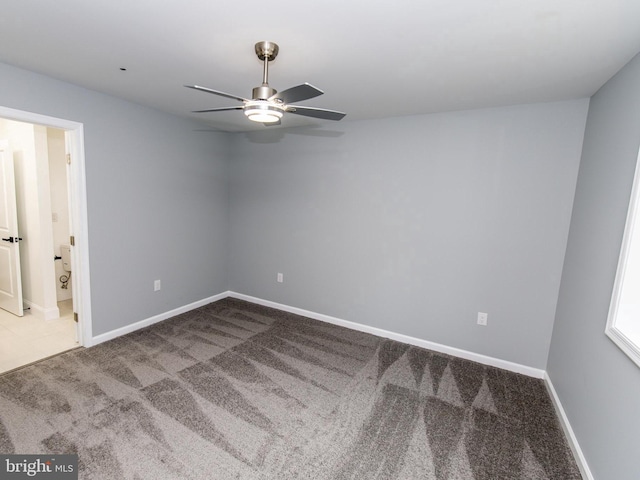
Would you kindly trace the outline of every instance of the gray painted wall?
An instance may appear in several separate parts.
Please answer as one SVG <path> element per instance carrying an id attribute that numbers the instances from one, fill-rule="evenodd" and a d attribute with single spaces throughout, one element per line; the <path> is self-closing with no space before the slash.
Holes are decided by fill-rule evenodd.
<path id="1" fill-rule="evenodd" d="M 228 135 L 197 131 L 201 125 L 112 97 L 94 92 L 0 63 L 0 105 L 7 107 L 84 123 L 88 206 L 93 328 L 93 334 L 97 335 L 153 316 L 227 290 L 228 193 L 227 180 Z M 162 291 L 153 293 L 153 279 L 162 279 Z"/>
<path id="2" fill-rule="evenodd" d="M 636 480 L 640 474 L 638 463 L 640 420 L 640 370 L 604 333 L 625 223 L 640 140 L 640 56 L 637 56 L 591 99 L 568 244 L 547 370 L 596 479 Z"/>
<path id="3" fill-rule="evenodd" d="M 588 104 L 585 100 L 325 125 L 320 129 L 303 129 L 284 133 L 275 129 L 258 134 L 236 135 L 230 172 L 230 287 L 234 291 L 541 369 L 545 369 L 564 256 Z M 489 312 L 489 327 L 476 326 L 477 311 Z M 276 272 L 284 273 L 284 284 L 276 283 Z"/>

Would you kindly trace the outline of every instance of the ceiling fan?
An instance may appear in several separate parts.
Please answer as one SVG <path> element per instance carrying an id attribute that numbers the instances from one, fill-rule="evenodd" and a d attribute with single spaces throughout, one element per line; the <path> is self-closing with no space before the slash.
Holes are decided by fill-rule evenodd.
<path id="1" fill-rule="evenodd" d="M 237 110 L 242 110 L 249 120 L 262 123 L 266 126 L 279 125 L 282 117 L 287 113 L 328 120 L 340 120 L 347 114 L 342 112 L 306 106 L 292 105 L 293 103 L 316 97 L 325 92 L 307 83 L 292 87 L 279 93 L 268 84 L 268 64 L 276 58 L 279 50 L 278 45 L 272 42 L 264 41 L 255 44 L 255 52 L 259 59 L 264 62 L 262 85 L 252 89 L 252 99 L 245 98 L 197 85 L 185 85 L 185 87 L 240 101 L 243 105 L 216 108 L 194 111 L 194 113 L 200 113 Z"/>

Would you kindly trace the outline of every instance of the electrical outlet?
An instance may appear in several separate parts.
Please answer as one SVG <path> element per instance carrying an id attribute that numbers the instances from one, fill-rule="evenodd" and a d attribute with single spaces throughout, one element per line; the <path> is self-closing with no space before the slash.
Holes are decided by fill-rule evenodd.
<path id="1" fill-rule="evenodd" d="M 161 290 L 161 279 L 160 281 L 159 279 L 154 281 L 154 291 L 157 291 Z"/>
<path id="2" fill-rule="evenodd" d="M 478 312 L 477 319 L 477 324 L 479 325 L 486 326 L 487 324 L 488 318 L 488 314 L 483 312 Z"/>
<path id="3" fill-rule="evenodd" d="M 279 283 L 283 283 L 283 274 L 281 273 L 277 273 L 277 282 Z"/>

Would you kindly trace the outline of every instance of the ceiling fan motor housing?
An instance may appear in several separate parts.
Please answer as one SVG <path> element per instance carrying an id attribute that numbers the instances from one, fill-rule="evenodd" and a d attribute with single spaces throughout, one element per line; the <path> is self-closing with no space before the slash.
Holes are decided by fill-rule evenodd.
<path id="1" fill-rule="evenodd" d="M 257 100 L 266 100 L 268 99 L 277 93 L 277 91 L 266 84 L 261 85 L 261 86 L 253 88 L 252 95 L 252 99 Z"/>

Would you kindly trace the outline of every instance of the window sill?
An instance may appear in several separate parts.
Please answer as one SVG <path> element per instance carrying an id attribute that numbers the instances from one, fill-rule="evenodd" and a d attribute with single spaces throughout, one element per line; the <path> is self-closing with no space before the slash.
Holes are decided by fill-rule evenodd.
<path id="1" fill-rule="evenodd" d="M 622 331 L 615 327 L 607 327 L 605 334 L 628 356 L 640 367 L 640 339 L 637 338 L 633 339 L 628 336 Z"/>

